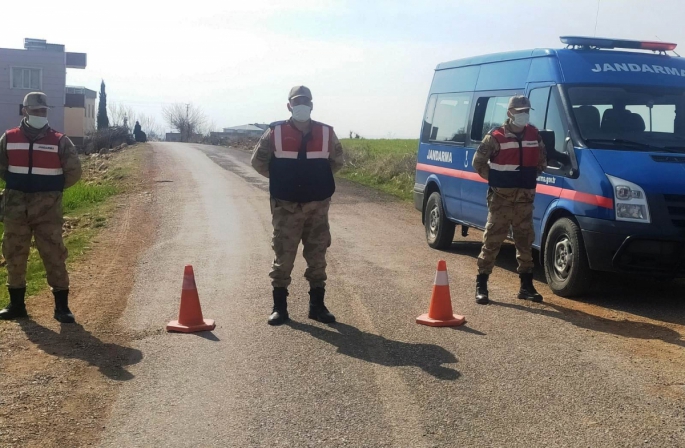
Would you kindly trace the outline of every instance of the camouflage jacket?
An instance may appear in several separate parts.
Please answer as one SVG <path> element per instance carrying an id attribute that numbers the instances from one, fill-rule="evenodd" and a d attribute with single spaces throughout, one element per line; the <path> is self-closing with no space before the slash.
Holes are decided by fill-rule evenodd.
<path id="1" fill-rule="evenodd" d="M 490 168 L 489 162 L 500 150 L 498 141 L 489 133 L 484 138 L 474 155 L 472 163 L 475 170 L 483 179 L 488 180 Z M 513 202 L 533 202 L 535 193 L 535 189 L 509 188 L 500 188 L 490 187 L 498 195 Z M 539 157 L 537 171 L 539 175 L 547 168 L 547 159 L 546 150 L 541 138 L 538 139 L 539 149 Z M 504 128 L 507 136 L 516 137 L 510 127 L 509 119 L 504 123 Z"/>
<path id="2" fill-rule="evenodd" d="M 261 176 L 269 177 L 269 165 L 275 151 L 271 141 L 271 135 L 272 131 L 269 127 L 262 136 L 254 149 L 251 161 L 253 167 Z M 331 130 L 329 155 L 329 162 L 334 173 L 338 171 L 343 167 L 344 163 L 343 147 L 332 128 Z"/>

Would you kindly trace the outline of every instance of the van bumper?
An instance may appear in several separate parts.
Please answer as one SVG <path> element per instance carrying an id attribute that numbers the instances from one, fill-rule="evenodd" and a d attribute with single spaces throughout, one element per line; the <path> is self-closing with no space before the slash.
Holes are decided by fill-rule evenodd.
<path id="1" fill-rule="evenodd" d="M 685 277 L 685 236 L 674 229 L 666 229 L 655 224 L 642 224 L 603 220 L 577 217 L 584 240 L 590 268 L 594 270 L 664 276 Z"/>

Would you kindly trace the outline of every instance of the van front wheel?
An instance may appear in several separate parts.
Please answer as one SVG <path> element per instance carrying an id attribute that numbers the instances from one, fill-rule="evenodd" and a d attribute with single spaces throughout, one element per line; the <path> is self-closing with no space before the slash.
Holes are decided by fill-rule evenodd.
<path id="1" fill-rule="evenodd" d="M 438 192 L 434 192 L 430 196 L 427 202 L 424 210 L 425 216 L 425 225 L 426 237 L 429 247 L 436 249 L 446 249 L 450 247 L 454 238 L 455 228 L 455 224 L 446 217 L 442 201 L 441 196 Z"/>
<path id="2" fill-rule="evenodd" d="M 578 225 L 572 220 L 568 218 L 561 218 L 552 225 L 547 236 L 544 255 L 544 265 L 547 282 L 553 292 L 561 297 L 569 297 L 581 295 L 586 291 L 591 279 L 591 275 L 581 231 Z"/>

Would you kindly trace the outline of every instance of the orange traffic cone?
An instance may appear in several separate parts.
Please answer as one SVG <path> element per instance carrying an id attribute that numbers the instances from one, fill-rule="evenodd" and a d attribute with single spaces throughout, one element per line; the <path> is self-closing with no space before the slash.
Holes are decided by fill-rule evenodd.
<path id="1" fill-rule="evenodd" d="M 446 265 L 446 261 L 440 260 L 438 264 L 431 300 L 428 313 L 420 316 L 416 319 L 417 323 L 425 325 L 437 327 L 444 326 L 458 326 L 464 324 L 466 321 L 464 316 L 453 314 L 449 284 Z"/>
<path id="2" fill-rule="evenodd" d="M 215 329 L 215 320 L 203 319 L 199 298 L 197 290 L 192 265 L 185 266 L 180 308 L 178 320 L 169 322 L 166 328 L 168 331 L 172 331 L 188 333 L 204 331 L 210 331 Z"/>

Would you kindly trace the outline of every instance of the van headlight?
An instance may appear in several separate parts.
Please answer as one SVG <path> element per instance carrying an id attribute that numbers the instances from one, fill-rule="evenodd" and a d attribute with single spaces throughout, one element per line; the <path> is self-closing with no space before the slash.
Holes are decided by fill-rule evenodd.
<path id="1" fill-rule="evenodd" d="M 607 175 L 607 177 L 612 185 L 614 190 L 616 220 L 623 221 L 649 223 L 651 222 L 647 200 L 644 190 L 636 184 L 622 179 Z"/>

